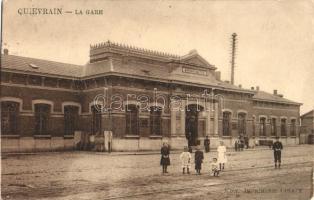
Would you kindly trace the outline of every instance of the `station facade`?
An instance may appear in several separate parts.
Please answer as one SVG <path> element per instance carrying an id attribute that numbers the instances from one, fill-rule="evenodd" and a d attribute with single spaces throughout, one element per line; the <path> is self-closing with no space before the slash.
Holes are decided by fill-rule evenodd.
<path id="1" fill-rule="evenodd" d="M 299 132 L 300 104 L 285 98 L 275 90 L 271 93 L 261 91 L 259 87 L 246 89 L 221 80 L 220 73 L 215 66 L 211 64 L 199 55 L 196 50 L 192 50 L 186 55 L 180 56 L 118 44 L 109 41 L 90 46 L 90 61 L 85 65 L 81 66 L 19 56 L 11 55 L 5 50 L 1 60 L 1 136 L 3 152 L 16 151 L 44 151 L 70 149 L 75 149 L 85 136 L 103 137 L 105 131 L 111 131 L 113 135 L 112 146 L 114 151 L 158 150 L 164 142 L 168 142 L 173 149 L 181 149 L 188 144 L 194 146 L 202 143 L 205 136 L 209 136 L 211 143 L 211 147 L 216 147 L 221 139 L 229 147 L 233 147 L 235 140 L 240 136 L 248 137 L 250 146 L 272 140 L 279 135 L 284 145 L 299 144 Z"/>

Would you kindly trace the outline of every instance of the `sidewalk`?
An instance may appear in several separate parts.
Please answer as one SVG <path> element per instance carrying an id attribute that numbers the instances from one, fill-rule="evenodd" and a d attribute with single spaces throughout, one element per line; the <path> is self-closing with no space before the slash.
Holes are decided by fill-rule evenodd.
<path id="1" fill-rule="evenodd" d="M 75 150 L 73 151 L 64 151 L 44 152 L 21 152 L 3 153 L 1 154 L 3 158 L 3 156 L 9 156 L 28 155 L 39 155 L 50 154 L 67 153 L 71 152 L 72 153 L 84 153 L 98 155 L 116 156 L 133 155 L 156 155 L 160 154 L 160 151 L 134 151 L 116 152 L 112 152 L 110 153 L 106 152 L 86 151 L 81 151 Z M 267 146 L 258 146 L 258 147 L 246 149 L 242 149 L 244 150 L 238 152 L 254 151 L 267 150 L 272 150 Z M 309 145 L 291 145 L 284 148 L 297 148 L 307 146 Z M 178 154 L 182 152 L 181 150 L 173 150 L 172 149 L 171 154 Z M 236 152 L 234 148 L 230 148 L 226 150 L 229 152 Z M 217 152 L 216 148 L 212 148 L 209 152 Z M 313 147 L 314 149 L 314 144 Z"/>

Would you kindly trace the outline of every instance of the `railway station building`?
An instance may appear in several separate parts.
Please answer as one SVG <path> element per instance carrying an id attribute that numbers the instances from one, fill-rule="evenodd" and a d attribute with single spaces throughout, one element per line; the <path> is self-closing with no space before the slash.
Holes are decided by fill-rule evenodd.
<path id="1" fill-rule="evenodd" d="M 217 147 L 219 141 L 223 140 L 227 147 L 233 147 L 235 140 L 240 137 L 248 137 L 251 146 L 273 140 L 278 135 L 285 146 L 299 144 L 300 114 L 300 103 L 289 100 L 285 98 L 275 90 L 271 93 L 263 91 L 258 87 L 246 89 L 222 80 L 216 67 L 200 56 L 196 50 L 192 50 L 188 54 L 180 56 L 119 44 L 108 41 L 90 46 L 90 61 L 85 65 L 77 65 L 12 55 L 6 49 L 1 56 L 1 141 L 3 152 L 50 151 L 77 148 L 85 138 L 102 138 L 106 140 L 105 132 L 112 131 L 112 147 L 114 151 L 159 150 L 163 142 L 168 142 L 172 149 L 181 149 L 188 144 L 192 146 L 202 144 L 204 137 L 208 136 L 211 142 L 211 147 Z"/>

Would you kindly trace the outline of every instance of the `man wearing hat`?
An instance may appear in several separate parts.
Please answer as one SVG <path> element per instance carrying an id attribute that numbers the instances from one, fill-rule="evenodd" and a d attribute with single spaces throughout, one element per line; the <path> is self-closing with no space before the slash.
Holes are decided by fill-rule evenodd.
<path id="1" fill-rule="evenodd" d="M 282 144 L 279 140 L 279 139 L 278 135 L 276 138 L 276 142 L 274 142 L 273 147 L 274 152 L 274 156 L 275 168 L 277 168 L 277 161 L 279 165 L 278 164 L 279 169 L 281 165 L 281 150 L 283 149 L 283 145 Z"/>
<path id="2" fill-rule="evenodd" d="M 203 151 L 200 150 L 200 146 L 198 146 L 196 147 L 195 158 L 195 169 L 197 174 L 200 175 L 201 168 L 204 157 Z"/>

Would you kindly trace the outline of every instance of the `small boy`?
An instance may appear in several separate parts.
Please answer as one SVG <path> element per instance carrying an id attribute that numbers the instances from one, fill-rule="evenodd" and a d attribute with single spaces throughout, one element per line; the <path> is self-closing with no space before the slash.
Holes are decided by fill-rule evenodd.
<path id="1" fill-rule="evenodd" d="M 189 170 L 190 166 L 191 158 L 191 154 L 188 150 L 188 147 L 184 147 L 184 152 L 181 153 L 180 158 L 182 165 L 183 170 L 183 174 L 185 174 L 185 167 L 187 170 L 187 174 L 190 174 Z"/>
<path id="2" fill-rule="evenodd" d="M 215 176 L 219 176 L 219 171 L 220 173 L 219 167 L 219 163 L 217 162 L 217 158 L 213 158 L 212 162 L 210 163 L 212 175 Z"/>
<path id="3" fill-rule="evenodd" d="M 201 151 L 199 146 L 197 146 L 195 154 L 195 169 L 197 174 L 200 175 L 201 173 L 200 174 L 202 164 L 204 157 L 203 151 Z"/>

